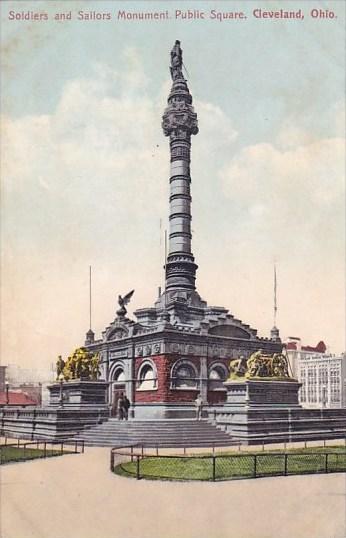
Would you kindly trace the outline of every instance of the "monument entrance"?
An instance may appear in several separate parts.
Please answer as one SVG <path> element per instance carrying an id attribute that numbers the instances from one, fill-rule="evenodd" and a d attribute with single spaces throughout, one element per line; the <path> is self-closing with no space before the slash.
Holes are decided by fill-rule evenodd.
<path id="1" fill-rule="evenodd" d="M 118 410 L 117 412 L 118 406 L 118 401 L 121 395 L 126 395 L 125 384 L 121 384 L 117 383 L 117 384 L 113 386 L 112 397 L 111 417 L 117 417 L 118 415 Z"/>

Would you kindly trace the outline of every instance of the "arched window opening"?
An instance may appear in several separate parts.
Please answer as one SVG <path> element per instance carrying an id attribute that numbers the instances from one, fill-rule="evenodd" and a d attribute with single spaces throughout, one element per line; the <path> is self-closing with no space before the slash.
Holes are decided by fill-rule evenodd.
<path id="1" fill-rule="evenodd" d="M 220 365 L 216 365 L 211 367 L 209 374 L 209 390 L 225 389 L 223 382 L 227 379 L 227 373 L 226 368 Z"/>
<path id="2" fill-rule="evenodd" d="M 157 385 L 157 380 L 153 367 L 149 364 L 145 364 L 140 370 L 138 376 L 137 390 L 152 390 L 156 389 Z"/>
<path id="3" fill-rule="evenodd" d="M 119 368 L 115 370 L 113 378 L 115 382 L 124 382 L 125 380 L 125 374 L 123 369 L 121 368 Z"/>
<path id="4" fill-rule="evenodd" d="M 196 371 L 194 367 L 191 363 L 184 362 L 179 364 L 175 367 L 173 371 L 172 382 L 172 388 L 178 388 L 193 389 L 197 388 L 197 382 L 198 380 Z"/>

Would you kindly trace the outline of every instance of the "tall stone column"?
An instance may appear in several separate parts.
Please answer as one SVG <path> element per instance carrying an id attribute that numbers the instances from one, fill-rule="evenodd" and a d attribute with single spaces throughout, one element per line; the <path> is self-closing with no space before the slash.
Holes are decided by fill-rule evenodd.
<path id="1" fill-rule="evenodd" d="M 191 227 L 190 160 L 191 136 L 198 133 L 197 117 L 192 105 L 192 98 L 182 72 L 182 51 L 177 40 L 171 52 L 171 74 L 173 82 L 170 94 L 168 98 L 168 105 L 163 116 L 162 126 L 164 134 L 170 138 L 170 202 L 169 225 L 169 248 L 166 263 L 166 292 L 173 290 L 195 290 L 195 282 L 197 266 L 194 261 L 194 257 L 191 250 Z"/>

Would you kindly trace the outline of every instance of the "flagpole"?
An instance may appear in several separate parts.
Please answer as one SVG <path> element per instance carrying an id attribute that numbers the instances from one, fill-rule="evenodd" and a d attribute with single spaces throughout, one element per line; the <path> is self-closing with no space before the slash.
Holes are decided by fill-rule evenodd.
<path id="1" fill-rule="evenodd" d="M 276 269 L 276 265 L 274 262 L 274 327 L 276 327 L 277 308 L 277 278 Z"/>
<path id="2" fill-rule="evenodd" d="M 91 266 L 89 266 L 89 328 L 91 331 L 91 316 L 92 300 L 91 283 Z"/>

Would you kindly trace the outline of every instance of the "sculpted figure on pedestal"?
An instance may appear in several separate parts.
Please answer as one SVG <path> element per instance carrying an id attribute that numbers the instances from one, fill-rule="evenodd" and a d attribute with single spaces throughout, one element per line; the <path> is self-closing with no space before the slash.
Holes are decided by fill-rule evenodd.
<path id="1" fill-rule="evenodd" d="M 123 297 L 122 298 L 120 294 L 118 297 L 118 303 L 121 308 L 119 310 L 118 309 L 116 313 L 118 317 L 123 317 L 126 315 L 127 311 L 125 307 L 130 301 L 132 296 L 133 295 L 135 290 L 132 290 Z"/>
<path id="2" fill-rule="evenodd" d="M 60 376 L 63 372 L 65 366 L 65 362 L 62 358 L 62 356 L 58 356 L 58 359 L 56 363 L 56 379 L 59 380 L 60 378 Z"/>
<path id="3" fill-rule="evenodd" d="M 292 379 L 289 373 L 289 366 L 287 357 L 281 353 L 276 353 L 272 355 L 266 354 L 260 349 L 250 355 L 248 359 L 241 357 L 235 360 L 231 360 L 230 365 L 230 374 L 229 379 L 232 380 L 259 378 L 281 378 Z"/>
<path id="4" fill-rule="evenodd" d="M 171 51 L 171 65 L 170 69 L 172 80 L 176 80 L 178 78 L 183 78 L 182 69 L 183 62 L 182 61 L 182 50 L 180 46 L 180 41 L 176 40 L 174 45 Z"/>

